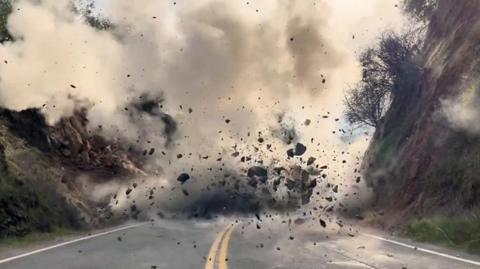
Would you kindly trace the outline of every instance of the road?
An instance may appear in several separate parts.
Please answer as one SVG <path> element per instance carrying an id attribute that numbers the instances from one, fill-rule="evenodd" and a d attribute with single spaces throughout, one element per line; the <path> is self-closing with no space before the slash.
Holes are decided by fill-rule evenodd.
<path id="1" fill-rule="evenodd" d="M 8 259 L 3 256 L 0 260 L 0 268 L 5 269 L 156 269 L 164 268 L 175 269 L 203 268 L 208 269 L 264 269 L 375 268 L 397 269 L 410 268 L 447 269 L 480 268 L 480 263 L 469 257 L 464 259 L 441 250 L 423 247 L 415 248 L 393 239 L 356 230 L 341 232 L 324 228 L 312 223 L 298 224 L 286 222 L 271 222 L 248 219 L 224 219 L 213 221 L 180 221 L 162 220 L 129 226 L 43 248 L 34 252 L 17 253 Z"/>

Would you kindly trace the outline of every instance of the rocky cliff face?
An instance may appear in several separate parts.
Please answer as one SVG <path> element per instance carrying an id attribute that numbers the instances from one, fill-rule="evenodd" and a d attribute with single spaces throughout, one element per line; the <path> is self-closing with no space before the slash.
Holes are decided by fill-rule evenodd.
<path id="1" fill-rule="evenodd" d="M 466 116 L 451 117 L 448 106 L 453 105 L 460 108 L 454 110 L 460 113 L 464 107 L 479 110 L 478 93 L 478 82 L 480 75 L 480 0 L 440 0 L 438 7 L 429 24 L 422 62 L 423 70 L 415 87 L 411 89 L 405 89 L 405 96 L 395 99 L 382 124 L 377 130 L 364 160 L 365 176 L 369 184 L 375 191 L 374 207 L 387 208 L 386 212 L 395 212 L 390 219 L 393 224 L 397 222 L 399 217 L 434 214 L 440 212 L 448 214 L 470 209 L 480 205 L 480 135 L 467 125 L 456 124 L 455 120 L 464 121 Z M 479 121 L 470 121 L 474 124 Z"/>
<path id="2" fill-rule="evenodd" d="M 134 164 L 127 155 L 127 149 L 121 143 L 109 141 L 98 135 L 94 134 L 87 130 L 88 119 L 87 118 L 87 112 L 83 110 L 76 111 L 72 117 L 62 119 L 53 126 L 48 126 L 42 114 L 36 109 L 30 109 L 18 112 L 2 109 L 0 109 L 0 116 L 4 119 L 4 123 L 13 134 L 24 140 L 31 146 L 45 153 L 55 157 L 60 162 L 76 167 L 81 170 L 91 171 L 98 170 L 107 171 L 116 177 L 133 173 L 142 174 L 141 170 L 137 168 L 138 165 Z M 103 176 L 108 178 L 110 176 L 106 172 Z"/>

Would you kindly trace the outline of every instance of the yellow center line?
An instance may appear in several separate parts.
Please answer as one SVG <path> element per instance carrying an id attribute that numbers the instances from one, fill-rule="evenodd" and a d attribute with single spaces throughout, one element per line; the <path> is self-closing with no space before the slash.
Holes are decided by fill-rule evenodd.
<path id="1" fill-rule="evenodd" d="M 219 269 L 228 269 L 227 260 L 228 262 L 228 252 L 229 242 L 233 231 L 235 227 L 236 226 L 231 226 L 231 227 L 226 233 L 223 240 L 220 248 L 219 257 Z"/>
<path id="2" fill-rule="evenodd" d="M 218 234 L 212 245 L 210 249 L 207 257 L 207 261 L 205 267 L 205 269 L 214 269 L 215 262 L 215 258 L 217 253 L 217 251 L 221 242 L 224 237 L 224 235 L 228 232 L 231 227 L 230 225 L 228 226 Z"/>

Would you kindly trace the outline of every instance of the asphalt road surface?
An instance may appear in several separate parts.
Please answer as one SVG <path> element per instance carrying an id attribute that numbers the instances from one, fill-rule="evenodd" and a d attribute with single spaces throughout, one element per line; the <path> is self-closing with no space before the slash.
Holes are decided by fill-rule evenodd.
<path id="1" fill-rule="evenodd" d="M 88 236 L 40 247 L 34 251 L 28 250 L 12 250 L 0 254 L 0 269 L 157 269 L 163 268 L 176 269 L 203 268 L 208 269 L 284 269 L 357 268 L 420 269 L 424 268 L 447 269 L 480 268 L 480 259 L 425 246 L 415 246 L 402 240 L 390 238 L 374 233 L 349 228 L 342 231 L 326 229 L 315 223 L 270 222 L 247 219 L 237 220 L 223 219 L 214 221 L 175 221 L 159 220 L 154 222 L 135 224 Z"/>

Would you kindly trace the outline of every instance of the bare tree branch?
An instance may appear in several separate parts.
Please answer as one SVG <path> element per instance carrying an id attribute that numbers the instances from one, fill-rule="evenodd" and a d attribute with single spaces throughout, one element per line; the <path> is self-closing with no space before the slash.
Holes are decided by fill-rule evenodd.
<path id="1" fill-rule="evenodd" d="M 417 63 L 417 57 L 420 52 L 421 37 L 416 31 L 411 31 L 401 35 L 388 31 L 381 36 L 378 47 L 366 49 L 360 56 L 360 62 L 362 66 L 362 80 L 350 90 L 345 97 L 344 101 L 346 108 L 345 114 L 348 121 L 354 125 L 365 125 L 376 127 L 380 124 L 382 118 L 385 114 L 394 98 L 398 96 L 403 96 L 409 93 L 408 89 L 411 89 L 416 81 L 419 70 Z"/>

